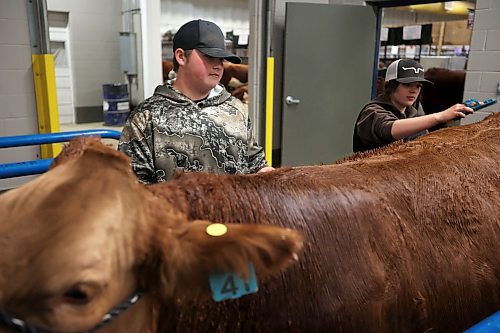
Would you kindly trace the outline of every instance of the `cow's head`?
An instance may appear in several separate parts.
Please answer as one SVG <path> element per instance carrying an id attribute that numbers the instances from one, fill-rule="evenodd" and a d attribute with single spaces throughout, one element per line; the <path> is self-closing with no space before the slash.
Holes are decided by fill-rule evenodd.
<path id="1" fill-rule="evenodd" d="M 77 332 L 90 330 L 101 321 L 104 315 L 136 290 L 145 290 L 148 295 L 107 326 L 103 327 L 102 332 L 145 332 L 154 330 L 154 303 L 168 297 L 189 298 L 209 295 L 208 274 L 213 271 L 232 271 L 246 277 L 248 261 L 254 263 L 258 276 L 262 277 L 285 267 L 301 248 L 301 237 L 294 231 L 277 227 L 253 225 L 227 225 L 227 233 L 221 236 L 213 236 L 206 232 L 210 221 L 188 221 L 186 214 L 164 200 L 155 196 L 136 180 L 130 169 L 128 159 L 119 153 L 103 146 L 96 140 L 75 141 L 56 163 L 56 167 L 29 183 L 0 196 L 0 249 L 0 308 L 14 316 L 40 328 L 57 332 Z M 0 332 L 8 332 L 1 323 Z"/>

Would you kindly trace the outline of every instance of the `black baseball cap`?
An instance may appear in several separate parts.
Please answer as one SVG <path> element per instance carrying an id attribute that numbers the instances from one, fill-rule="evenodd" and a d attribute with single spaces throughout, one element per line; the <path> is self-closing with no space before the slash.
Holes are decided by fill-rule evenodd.
<path id="1" fill-rule="evenodd" d="M 225 38 L 220 28 L 215 23 L 198 19 L 186 23 L 179 28 L 173 39 L 173 48 L 174 54 L 176 49 L 180 48 L 184 50 L 190 50 L 195 49 L 209 56 L 217 58 L 223 58 L 233 63 L 237 64 L 241 63 L 241 59 L 225 49 Z"/>
<path id="2" fill-rule="evenodd" d="M 385 79 L 386 82 L 393 80 L 395 80 L 400 83 L 424 82 L 428 83 L 433 84 L 432 82 L 424 78 L 424 69 L 421 64 L 416 61 L 412 59 L 400 59 L 391 63 L 387 69 Z"/>

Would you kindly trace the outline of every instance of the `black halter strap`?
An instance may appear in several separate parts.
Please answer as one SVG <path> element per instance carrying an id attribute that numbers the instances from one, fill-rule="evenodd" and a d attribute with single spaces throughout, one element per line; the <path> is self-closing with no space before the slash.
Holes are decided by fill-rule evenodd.
<path id="1" fill-rule="evenodd" d="M 101 328 L 110 322 L 134 304 L 144 295 L 144 291 L 136 291 L 121 303 L 116 306 L 107 313 L 98 324 L 91 329 L 84 333 L 91 333 Z M 14 329 L 22 333 L 51 333 L 51 332 L 37 327 L 30 324 L 18 318 L 12 316 L 2 309 L 0 309 L 0 322 L 4 324 L 6 327 Z"/>

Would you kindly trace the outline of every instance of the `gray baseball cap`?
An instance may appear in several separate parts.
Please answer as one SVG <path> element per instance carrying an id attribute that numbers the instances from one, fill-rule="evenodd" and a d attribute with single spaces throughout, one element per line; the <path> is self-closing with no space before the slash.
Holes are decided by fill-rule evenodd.
<path id="1" fill-rule="evenodd" d="M 220 28 L 215 23 L 198 19 L 186 23 L 179 28 L 173 39 L 173 51 L 179 48 L 186 50 L 190 50 L 195 49 L 209 56 L 216 58 L 223 58 L 233 63 L 241 64 L 241 59 L 237 56 L 225 49 L 225 38 Z"/>
<path id="2" fill-rule="evenodd" d="M 412 59 L 400 59 L 391 63 L 387 69 L 385 79 L 386 82 L 393 80 L 395 80 L 400 83 L 424 82 L 428 83 L 433 84 L 432 82 L 424 78 L 424 69 L 421 64 L 416 61 Z"/>

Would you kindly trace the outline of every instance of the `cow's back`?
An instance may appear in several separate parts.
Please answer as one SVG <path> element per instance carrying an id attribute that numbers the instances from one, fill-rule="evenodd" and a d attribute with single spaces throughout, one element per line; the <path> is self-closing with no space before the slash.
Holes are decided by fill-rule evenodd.
<path id="1" fill-rule="evenodd" d="M 184 308 L 171 304 L 164 309 L 164 331 L 288 332 L 367 331 L 378 332 L 409 331 L 420 332 L 428 330 L 456 332 L 465 329 L 500 308 L 500 262 L 499 253 L 500 201 L 500 116 L 495 116 L 480 124 L 438 131 L 424 138 L 402 145 L 393 145 L 372 156 L 359 155 L 336 165 L 281 169 L 272 173 L 247 176 L 184 175 L 162 186 L 178 186 L 184 189 L 189 204 L 191 218 L 208 218 L 225 222 L 277 224 L 299 230 L 305 236 L 306 244 L 300 260 L 279 277 L 261 282 L 259 293 L 223 303 L 203 302 Z"/>

